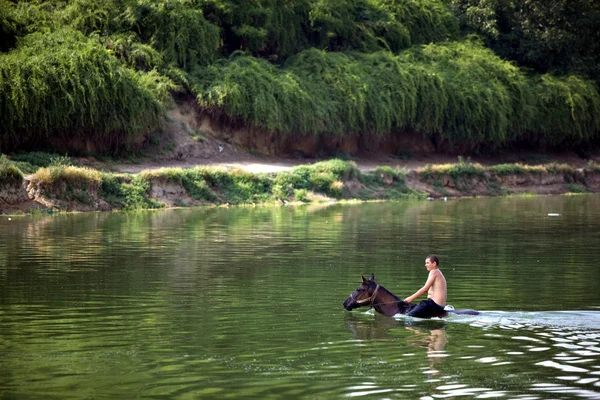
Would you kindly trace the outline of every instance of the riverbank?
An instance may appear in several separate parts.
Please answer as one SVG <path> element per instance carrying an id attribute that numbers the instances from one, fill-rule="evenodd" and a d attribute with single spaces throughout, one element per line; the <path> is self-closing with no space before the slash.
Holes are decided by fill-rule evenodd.
<path id="1" fill-rule="evenodd" d="M 526 194 L 555 194 L 600 192 L 600 165 L 592 162 L 580 168 L 571 165 L 554 163 L 534 166 L 515 163 L 486 166 L 459 158 L 457 163 L 431 164 L 412 170 L 380 166 L 363 172 L 355 162 L 336 159 L 292 167 L 278 172 L 255 173 L 237 168 L 201 166 L 190 168 L 164 168 L 142 171 L 136 174 L 106 172 L 86 167 L 57 165 L 41 168 L 29 176 L 25 176 L 7 159 L 2 163 L 0 174 L 0 213 L 15 214 L 37 212 L 78 212 L 145 209 L 176 207 L 272 204 L 281 205 L 296 203 L 417 199 L 428 199 L 471 196 L 498 196 Z"/>

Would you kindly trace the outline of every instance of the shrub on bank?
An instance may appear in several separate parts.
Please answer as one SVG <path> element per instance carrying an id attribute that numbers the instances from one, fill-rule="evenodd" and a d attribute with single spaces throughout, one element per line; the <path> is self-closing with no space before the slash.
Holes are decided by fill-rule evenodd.
<path id="1" fill-rule="evenodd" d="M 266 203 L 275 200 L 285 203 L 292 201 L 302 202 L 324 198 L 320 194 L 342 199 L 375 200 L 397 200 L 409 198 L 424 198 L 429 194 L 407 187 L 405 172 L 385 166 L 365 173 L 360 172 L 352 162 L 333 160 L 324 162 L 296 167 L 276 174 L 253 174 L 245 171 L 203 167 L 197 167 L 189 169 L 169 168 L 143 172 L 135 175 L 102 173 L 94 170 L 61 165 L 42 168 L 31 177 L 31 185 L 35 197 L 44 197 L 55 200 L 55 207 L 69 209 L 73 204 L 62 202 L 75 200 L 86 205 L 87 209 L 107 209 L 105 201 L 114 208 L 130 210 L 161 208 L 169 204 L 183 206 L 190 203 L 185 194 L 198 201 L 191 204 L 247 204 Z M 488 167 L 462 160 L 458 163 L 435 166 L 429 165 L 408 175 L 408 182 L 419 181 L 433 186 L 433 192 L 445 196 L 460 194 L 479 194 L 490 195 L 507 194 L 513 188 L 524 183 L 534 185 L 561 185 L 572 192 L 594 191 L 600 169 L 597 164 L 590 162 L 583 172 L 568 165 L 554 163 L 540 166 L 510 164 Z M 12 178 L 16 184 L 22 182 L 23 176 L 5 156 L 0 161 L 0 186 Z M 162 188 L 166 188 L 167 197 L 163 198 Z M 167 182 L 179 187 L 165 186 Z M 173 193 L 180 198 L 173 198 Z"/>
<path id="2" fill-rule="evenodd" d="M 154 209 L 164 207 L 164 204 L 150 197 L 151 182 L 140 174 L 134 176 L 119 174 L 101 173 L 101 184 L 99 194 L 111 207 L 120 209 L 131 210 Z"/>
<path id="3" fill-rule="evenodd" d="M 3 153 L 0 157 L 0 187 L 4 187 L 20 185 L 24 179 L 22 172 L 6 157 Z"/>
<path id="4" fill-rule="evenodd" d="M 489 171 L 494 173 L 499 176 L 514 175 L 522 175 L 528 173 L 536 173 L 538 174 L 544 171 L 543 167 L 539 166 L 531 166 L 520 164 L 500 164 L 489 167 Z"/>
<path id="5" fill-rule="evenodd" d="M 447 175 L 455 179 L 463 178 L 484 177 L 487 170 L 480 164 L 467 162 L 458 162 L 460 163 L 452 164 L 426 165 L 426 166 L 418 169 L 417 172 L 425 179 L 434 178 L 443 175 Z"/>
<path id="6" fill-rule="evenodd" d="M 57 200 L 56 206 L 63 201 L 76 202 L 90 206 L 97 205 L 98 194 L 102 180 L 101 174 L 99 171 L 87 168 L 81 168 L 73 166 L 57 165 L 39 169 L 36 173 L 31 176 L 29 187 L 30 193 L 37 197 Z M 69 205 L 63 206 L 69 208 Z"/>
<path id="7" fill-rule="evenodd" d="M 51 167 L 41 168 L 31 177 L 31 182 L 39 186 L 51 187 L 59 185 L 62 183 L 77 187 L 88 187 L 99 188 L 102 182 L 102 174 L 97 170 L 72 166 L 49 166 Z"/>
<path id="8" fill-rule="evenodd" d="M 307 190 L 319 192 L 335 198 L 340 198 L 343 194 L 343 182 L 359 178 L 360 172 L 354 163 L 340 160 L 331 160 L 312 164 L 314 165 L 295 167 L 288 171 L 284 171 L 277 174 L 273 181 L 273 190 L 275 197 L 282 200 L 287 199 L 294 195 L 296 190 Z"/>

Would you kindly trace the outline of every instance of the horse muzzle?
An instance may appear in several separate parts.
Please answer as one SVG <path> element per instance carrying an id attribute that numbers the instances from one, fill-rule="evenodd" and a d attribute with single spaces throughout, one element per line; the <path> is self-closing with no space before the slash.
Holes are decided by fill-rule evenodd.
<path id="1" fill-rule="evenodd" d="M 344 301 L 343 306 L 347 311 L 351 311 L 356 308 L 360 307 L 360 305 L 356 300 L 351 297 L 349 297 Z"/>

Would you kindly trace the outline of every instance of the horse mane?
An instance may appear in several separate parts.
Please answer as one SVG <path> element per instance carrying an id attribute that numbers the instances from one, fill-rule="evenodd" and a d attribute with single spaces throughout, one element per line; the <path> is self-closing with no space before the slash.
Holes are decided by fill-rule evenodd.
<path id="1" fill-rule="evenodd" d="M 379 285 L 378 293 L 384 292 L 387 295 L 392 297 L 394 301 L 385 301 L 378 303 L 373 304 L 373 305 L 377 311 L 386 315 L 391 316 L 400 313 L 405 314 L 412 306 L 404 302 L 403 300 L 381 285 Z M 385 312 L 382 308 L 393 308 L 396 310 L 392 312 Z M 377 308 L 380 307 L 379 311 Z"/>
<path id="2" fill-rule="evenodd" d="M 400 298 L 394 294 L 386 288 L 384 286 L 380 285 L 379 286 L 379 290 L 383 290 L 382 289 L 388 294 L 392 296 L 396 301 L 401 302 L 404 300 Z"/>

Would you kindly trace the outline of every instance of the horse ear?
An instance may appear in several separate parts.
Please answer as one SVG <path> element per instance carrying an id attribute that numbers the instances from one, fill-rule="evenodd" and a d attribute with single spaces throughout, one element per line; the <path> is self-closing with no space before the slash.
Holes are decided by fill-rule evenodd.
<path id="1" fill-rule="evenodd" d="M 361 276 L 363 283 L 367 283 L 367 281 L 363 275 L 361 275 Z"/>
<path id="2" fill-rule="evenodd" d="M 369 280 L 371 281 L 375 281 L 375 278 L 373 273 L 371 273 Z"/>

